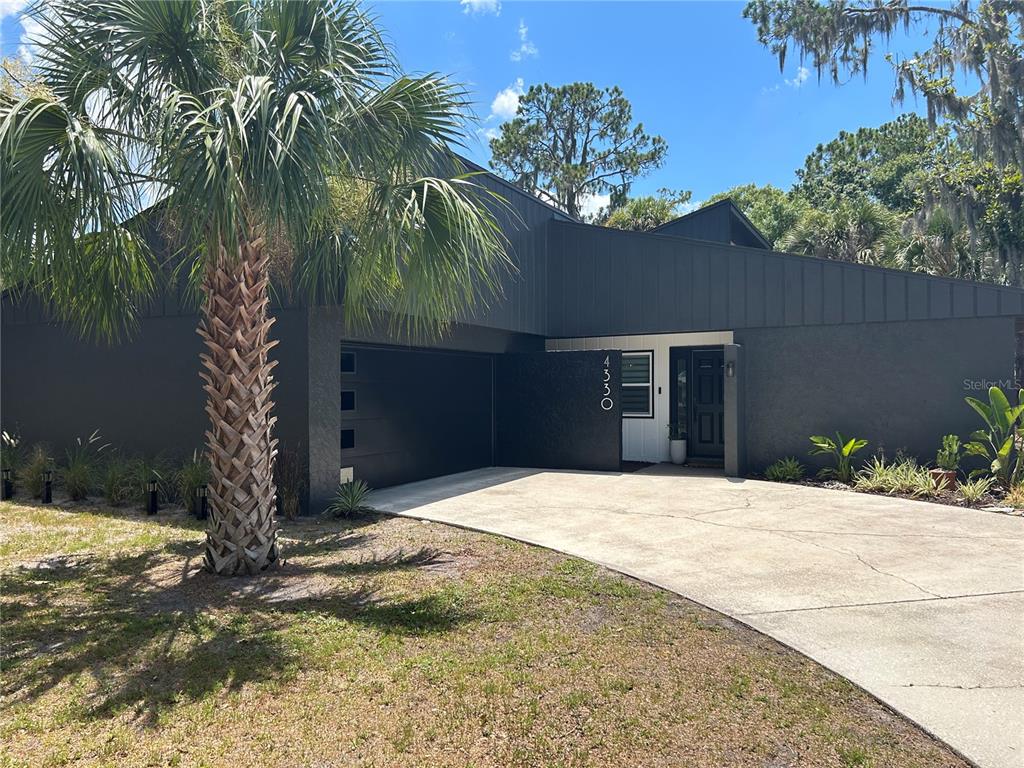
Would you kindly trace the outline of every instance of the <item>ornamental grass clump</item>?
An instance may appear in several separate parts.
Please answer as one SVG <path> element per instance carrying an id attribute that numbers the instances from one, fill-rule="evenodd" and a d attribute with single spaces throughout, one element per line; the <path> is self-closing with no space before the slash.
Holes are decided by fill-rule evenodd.
<path id="1" fill-rule="evenodd" d="M 79 501 L 86 499 L 100 487 L 103 453 L 109 447 L 109 443 L 102 443 L 98 428 L 87 439 L 77 438 L 74 446 L 66 451 L 66 465 L 62 468 L 61 475 L 64 489 L 72 500 Z"/>
<path id="2" fill-rule="evenodd" d="M 53 460 L 48 447 L 41 443 L 33 446 L 24 465 L 23 478 L 28 493 L 33 497 L 41 497 L 44 489 L 44 473 L 53 468 Z"/>
<path id="3" fill-rule="evenodd" d="M 934 496 L 945 489 L 945 480 L 936 481 L 927 468 L 919 466 L 915 459 L 903 457 L 888 462 L 884 456 L 874 456 L 856 476 L 853 484 L 855 489 L 860 491 L 925 498 Z"/>
<path id="4" fill-rule="evenodd" d="M 134 479 L 133 462 L 119 453 L 114 452 L 107 456 L 101 472 L 101 489 L 105 502 L 115 507 L 124 505 L 137 496 Z"/>
<path id="5" fill-rule="evenodd" d="M 994 479 L 990 477 L 978 477 L 959 484 L 958 491 L 961 498 L 969 504 L 977 504 L 989 494 L 994 484 Z M 1005 499 L 1006 503 L 1014 507 L 1024 504 L 1024 494 L 1019 494 L 1019 487 L 1010 492 Z M 1015 492 L 1017 496 L 1015 504 L 1013 499 Z"/>

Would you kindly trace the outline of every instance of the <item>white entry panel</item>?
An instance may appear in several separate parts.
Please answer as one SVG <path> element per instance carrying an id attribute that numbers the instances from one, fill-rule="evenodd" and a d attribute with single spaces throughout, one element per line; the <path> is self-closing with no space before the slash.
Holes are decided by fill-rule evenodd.
<path id="1" fill-rule="evenodd" d="M 623 351 L 653 351 L 653 418 L 623 418 L 623 432 L 622 457 L 624 461 L 660 462 L 669 460 L 668 426 L 671 412 L 669 380 L 669 351 L 671 347 L 707 347 L 733 343 L 733 331 L 568 338 L 546 340 L 547 351 L 565 351 L 615 349 Z"/>

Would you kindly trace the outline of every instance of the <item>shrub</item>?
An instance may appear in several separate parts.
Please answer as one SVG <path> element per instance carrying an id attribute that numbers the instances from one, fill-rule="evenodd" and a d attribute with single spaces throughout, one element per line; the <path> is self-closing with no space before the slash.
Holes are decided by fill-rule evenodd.
<path id="1" fill-rule="evenodd" d="M 280 503 L 280 511 L 287 519 L 292 520 L 299 514 L 302 499 L 306 491 L 307 480 L 308 476 L 305 457 L 301 449 L 297 450 L 282 448 L 279 452 L 275 466 L 275 482 Z"/>
<path id="2" fill-rule="evenodd" d="M 1000 388 L 992 386 L 989 390 L 989 404 L 968 396 L 965 400 L 982 418 L 987 428 L 971 433 L 971 441 L 965 447 L 966 454 L 982 457 L 989 463 L 988 469 L 977 469 L 971 472 L 972 477 L 989 473 L 1004 487 L 1010 488 L 1019 483 L 1024 473 L 1024 455 L 1017 447 L 1022 416 L 1024 416 L 1024 390 L 1018 391 L 1018 405 L 1012 406 Z"/>
<path id="3" fill-rule="evenodd" d="M 195 505 L 196 501 L 195 492 L 197 488 L 205 487 L 209 484 L 211 476 L 210 466 L 206 456 L 197 450 L 193 452 L 192 456 L 181 465 L 174 474 L 174 484 L 177 496 L 179 500 L 192 515 L 196 513 Z"/>
<path id="4" fill-rule="evenodd" d="M 137 496 L 133 471 L 133 463 L 118 454 L 110 454 L 102 469 L 101 488 L 105 501 L 112 506 L 120 506 L 127 503 Z"/>
<path id="5" fill-rule="evenodd" d="M 25 463 L 23 480 L 30 495 L 34 497 L 42 497 L 44 483 L 43 473 L 48 469 L 52 469 L 53 463 L 48 447 L 44 444 L 36 444 L 32 448 Z"/>
<path id="6" fill-rule="evenodd" d="M 856 438 L 845 439 L 837 430 L 834 441 L 831 437 L 823 436 L 813 436 L 809 438 L 813 446 L 808 455 L 830 455 L 835 463 L 835 467 L 822 469 L 818 474 L 820 478 L 833 478 L 844 483 L 850 483 L 853 477 L 852 457 L 869 443 L 865 440 Z"/>
<path id="7" fill-rule="evenodd" d="M 804 477 L 805 471 L 804 465 L 798 461 L 795 457 L 786 457 L 776 461 L 765 470 L 765 478 L 770 481 L 791 483 L 799 481 Z"/>
<path id="8" fill-rule="evenodd" d="M 994 484 L 994 479 L 990 477 L 978 477 L 976 478 L 959 484 L 958 489 L 960 496 L 967 502 L 971 504 L 977 503 L 987 495 Z M 1016 507 L 1010 499 L 1014 492 L 1013 489 L 1007 497 L 1007 502 Z"/>
<path id="9" fill-rule="evenodd" d="M 882 493 L 893 495 L 900 494 L 919 498 L 933 496 L 945 487 L 944 479 L 938 486 L 926 466 L 921 468 L 913 458 L 898 458 L 888 463 L 885 458 L 877 456 L 872 458 L 862 470 L 857 473 L 854 483 L 855 490 Z"/>
<path id="10" fill-rule="evenodd" d="M 961 442 L 958 435 L 950 434 L 943 437 L 942 444 L 936 455 L 936 466 L 941 469 L 949 471 L 956 471 L 959 467 L 962 451 Z"/>
<path id="11" fill-rule="evenodd" d="M 340 485 L 334 499 L 326 511 L 336 517 L 351 517 L 363 513 L 371 511 L 371 507 L 365 504 L 370 492 L 369 486 L 362 480 L 354 480 Z"/>
<path id="12" fill-rule="evenodd" d="M 75 446 L 66 451 L 66 465 L 61 472 L 64 487 L 71 499 L 77 501 L 85 499 L 99 486 L 99 474 L 103 452 L 110 444 L 100 444 L 101 437 L 97 429 L 87 439 L 77 438 Z"/>

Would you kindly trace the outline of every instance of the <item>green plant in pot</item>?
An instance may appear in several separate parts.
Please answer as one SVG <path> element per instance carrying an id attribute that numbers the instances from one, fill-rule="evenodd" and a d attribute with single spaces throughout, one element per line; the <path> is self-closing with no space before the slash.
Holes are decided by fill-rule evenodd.
<path id="1" fill-rule="evenodd" d="M 943 437 L 941 446 L 936 455 L 936 467 L 929 471 L 935 483 L 936 488 L 944 488 L 952 491 L 958 486 L 957 474 L 963 452 L 963 448 L 959 437 L 953 434 L 949 434 Z"/>
<path id="2" fill-rule="evenodd" d="M 666 426 L 668 426 L 670 445 L 670 457 L 673 464 L 677 465 L 681 465 L 686 462 L 687 454 L 687 434 L 685 428 L 681 425 L 677 423 L 671 423 Z"/>

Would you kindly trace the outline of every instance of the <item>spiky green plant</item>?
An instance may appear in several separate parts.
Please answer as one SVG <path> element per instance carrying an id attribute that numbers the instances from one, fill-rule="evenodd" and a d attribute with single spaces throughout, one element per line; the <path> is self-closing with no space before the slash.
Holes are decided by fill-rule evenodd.
<path id="1" fill-rule="evenodd" d="M 171 243 L 179 274 L 188 275 L 202 297 L 203 375 L 210 423 L 205 451 L 212 467 L 205 565 L 219 574 L 258 573 L 278 561 L 273 472 L 275 453 L 269 301 L 269 276 L 318 300 L 335 301 L 344 283 L 343 312 L 351 325 L 385 312 L 413 336 L 437 331 L 493 294 L 509 261 L 495 211 L 501 201 L 467 174 L 449 148 L 464 138 L 469 102 L 463 89 L 436 75 L 405 76 L 369 14 L 347 0 L 270 0 L 250 3 L 221 0 L 52 0 L 36 5 L 32 86 L 0 92 L 0 239 L 4 243 L 0 283 L 7 289 L 38 292 L 58 318 L 95 337 L 116 338 L 132 330 L 138 311 L 163 277 L 151 247 L 154 220 Z"/>
<path id="2" fill-rule="evenodd" d="M 336 517 L 351 517 L 373 510 L 366 503 L 370 493 L 370 487 L 362 480 L 353 480 L 340 485 L 333 500 L 327 509 L 328 513 Z"/>

